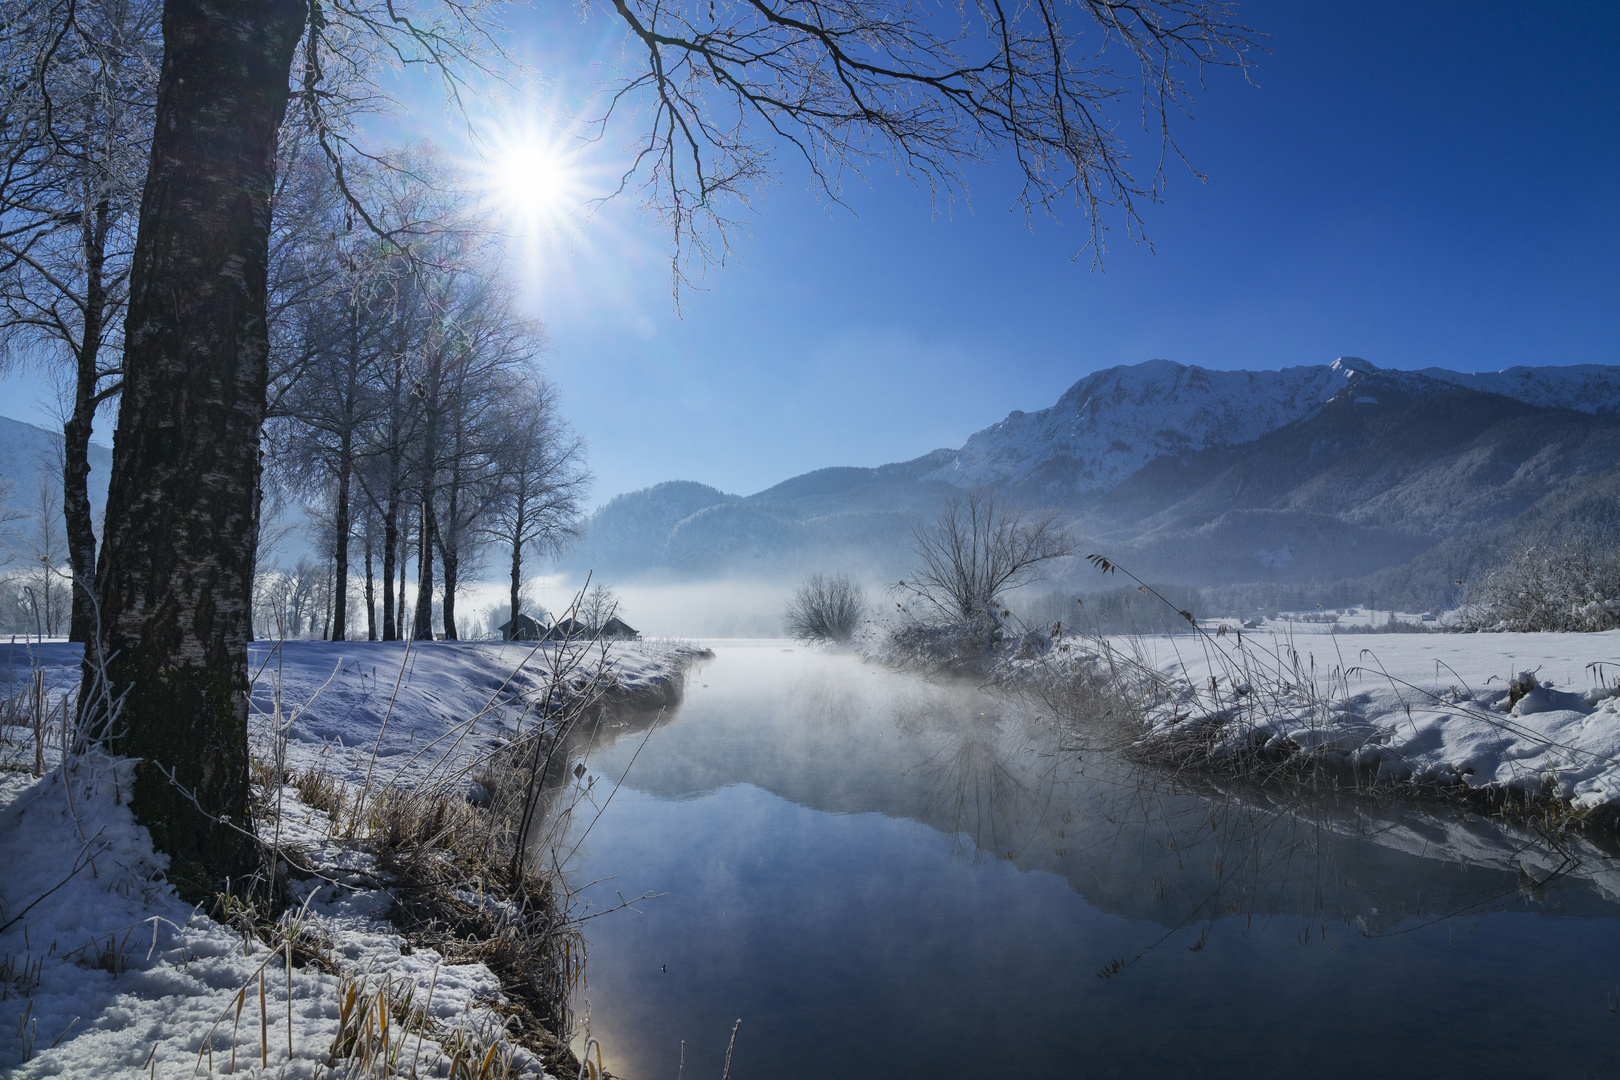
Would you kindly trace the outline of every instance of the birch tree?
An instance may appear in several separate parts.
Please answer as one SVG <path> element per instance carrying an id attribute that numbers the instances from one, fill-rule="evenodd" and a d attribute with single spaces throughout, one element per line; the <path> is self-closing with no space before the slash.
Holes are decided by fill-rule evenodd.
<path id="1" fill-rule="evenodd" d="M 555 391 L 541 379 L 530 377 L 510 393 L 500 425 L 504 430 L 499 453 L 500 487 L 483 527 L 485 534 L 509 550 L 510 616 L 513 620 L 521 613 L 524 555 L 557 555 L 578 533 L 581 508 L 591 480 L 584 463 L 584 445 L 559 415 Z"/>

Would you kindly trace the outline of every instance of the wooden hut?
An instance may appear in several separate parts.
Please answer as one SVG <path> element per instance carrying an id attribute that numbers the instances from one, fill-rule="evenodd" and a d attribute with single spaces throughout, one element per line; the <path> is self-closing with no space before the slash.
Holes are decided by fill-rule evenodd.
<path id="1" fill-rule="evenodd" d="M 574 619 L 566 617 L 557 621 L 545 634 L 545 640 L 559 640 L 587 638 L 592 635 L 588 626 Z"/>
<path id="2" fill-rule="evenodd" d="M 521 613 L 498 627 L 504 641 L 539 641 L 547 630 L 536 618 Z"/>
<path id="3" fill-rule="evenodd" d="M 639 638 L 639 632 L 614 615 L 604 623 L 600 630 L 599 636 L 607 638 L 631 640 Z"/>

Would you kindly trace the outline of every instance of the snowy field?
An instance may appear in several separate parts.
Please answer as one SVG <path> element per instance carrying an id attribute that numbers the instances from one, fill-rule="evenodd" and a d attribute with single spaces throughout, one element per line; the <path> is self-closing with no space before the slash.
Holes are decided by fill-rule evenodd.
<path id="1" fill-rule="evenodd" d="M 1235 623 L 1217 636 L 1175 635 L 1109 639 L 1115 651 L 1169 678 L 1179 692 L 1153 712 L 1149 739 L 1167 740 L 1196 735 L 1209 741 L 1216 756 L 1264 748 L 1375 768 L 1379 777 L 1557 797 L 1578 810 L 1620 807 L 1620 633 L 1437 634 L 1333 634 L 1264 627 L 1237 635 Z"/>
<path id="2" fill-rule="evenodd" d="M 540 1061 L 503 1038 L 496 977 L 482 964 L 448 964 L 433 949 L 413 948 L 381 918 L 391 901 L 373 860 L 362 848 L 332 840 L 331 822 L 285 790 L 280 841 L 298 845 L 317 868 L 283 921 L 288 933 L 325 938 L 339 973 L 288 965 L 284 950 L 225 926 L 179 901 L 161 875 L 165 862 L 125 805 L 129 766 L 91 753 L 36 780 L 29 771 L 34 752 L 21 729 L 7 728 L 0 793 L 0 1071 L 16 1076 L 179 1077 L 243 1074 L 295 1078 L 351 1075 L 358 1058 L 327 1064 L 348 1003 L 348 1036 L 362 1032 L 354 1004 L 386 997 L 395 1013 L 420 1010 L 428 1022 L 406 1036 L 394 1019 L 386 1048 L 400 1075 L 444 1076 L 474 1053 L 497 1075 L 542 1075 Z M 263 754 L 277 725 L 285 731 L 288 767 L 324 762 L 329 771 L 351 781 L 393 782 L 456 781 L 469 760 L 530 719 L 552 680 L 574 683 L 599 659 L 611 680 L 643 700 L 656 700 L 697 650 L 677 643 L 615 643 L 580 669 L 559 661 L 555 646 L 439 642 L 404 644 L 288 642 L 283 649 L 255 645 L 254 752 Z M 66 688 L 77 679 L 77 648 L 60 642 L 28 650 L 15 646 L 3 675 L 19 690 L 36 666 L 52 688 Z M 361 1034 L 376 1043 L 384 1034 L 373 1021 Z"/>
<path id="3" fill-rule="evenodd" d="M 278 726 L 286 735 L 287 768 L 303 769 L 318 762 L 337 777 L 351 781 L 418 783 L 456 773 L 531 721 L 552 682 L 575 687 L 600 669 L 617 690 L 654 702 L 698 646 L 678 642 L 634 641 L 560 647 L 555 643 L 447 642 L 330 642 L 297 640 L 254 643 L 248 652 L 254 688 L 250 733 L 256 753 L 268 760 L 271 735 Z M 42 644 L 9 643 L 0 671 L 8 695 L 25 682 L 33 668 L 43 670 L 53 692 L 78 684 L 80 647 L 57 640 Z"/>

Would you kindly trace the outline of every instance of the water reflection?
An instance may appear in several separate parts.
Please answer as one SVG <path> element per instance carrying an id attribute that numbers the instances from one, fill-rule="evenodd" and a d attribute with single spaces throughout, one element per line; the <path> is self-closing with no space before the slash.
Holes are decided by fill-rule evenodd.
<path id="1" fill-rule="evenodd" d="M 743 1014 L 738 1058 L 763 1075 L 914 1073 L 924 1066 L 964 1072 L 948 1047 L 970 1030 L 978 1050 L 1034 1073 L 1147 1075 L 1146 1060 L 1216 1075 L 1288 1075 L 1311 1033 L 1350 1037 L 1356 1024 L 1410 1025 L 1444 993 L 1473 1008 L 1471 1047 L 1562 1017 L 1565 1063 L 1596 1070 L 1620 1031 L 1603 1003 L 1620 949 L 1620 862 L 1592 838 L 1549 838 L 1531 827 L 1437 805 L 1250 787 L 1145 771 L 1104 750 L 1075 754 L 1071 736 L 1038 712 L 966 686 L 933 684 L 864 667 L 846 658 L 731 647 L 699 674 L 686 707 L 654 733 L 625 783 L 638 794 L 605 814 L 585 851 L 588 875 L 616 875 L 615 890 L 669 892 L 637 920 L 614 915 L 593 938 L 591 969 L 596 1022 L 629 1077 L 674 1074 L 674 1047 L 687 1038 L 689 1067 L 711 1048 L 695 1045 Z M 1521 963 L 1525 945 L 1568 965 L 1559 983 L 1504 1012 L 1482 988 Z M 1402 1035 L 1399 1074 L 1438 1075 L 1457 1065 L 1457 1045 L 1427 1036 L 1421 1024 Z M 616 778 L 641 738 L 632 726 L 596 737 L 592 769 Z M 1327 1010 L 1280 1035 L 1250 1009 L 1292 1010 L 1303 1000 Z M 649 975 L 643 958 L 678 956 L 678 981 Z M 1356 1069 L 1312 1061 L 1315 1075 L 1348 1075 Z M 1244 1047 L 1263 1032 L 1275 1054 Z M 1205 1045 L 1164 1046 L 1178 1032 Z"/>

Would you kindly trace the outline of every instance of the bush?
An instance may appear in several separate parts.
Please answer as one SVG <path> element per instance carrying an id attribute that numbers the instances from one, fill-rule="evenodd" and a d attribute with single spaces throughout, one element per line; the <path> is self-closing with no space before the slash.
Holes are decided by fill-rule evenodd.
<path id="1" fill-rule="evenodd" d="M 1488 574 L 1477 586 L 1470 586 L 1463 608 L 1464 624 L 1469 629 L 1499 631 L 1565 631 L 1592 632 L 1620 628 L 1620 550 L 1577 542 L 1532 548 Z"/>
<path id="2" fill-rule="evenodd" d="M 867 607 L 864 592 L 847 574 L 827 576 L 818 573 L 808 577 L 795 593 L 787 608 L 786 623 L 790 636 L 805 642 L 827 641 L 847 644 L 865 618 Z"/>
<path id="3" fill-rule="evenodd" d="M 974 490 L 950 497 L 933 527 L 914 529 L 913 547 L 919 561 L 909 580 L 898 583 L 898 592 L 914 598 L 944 620 L 974 623 L 987 618 L 999 625 L 1003 593 L 1041 579 L 1051 562 L 1073 554 L 1076 538 L 1055 511 L 1028 514 L 999 503 L 993 491 Z"/>

